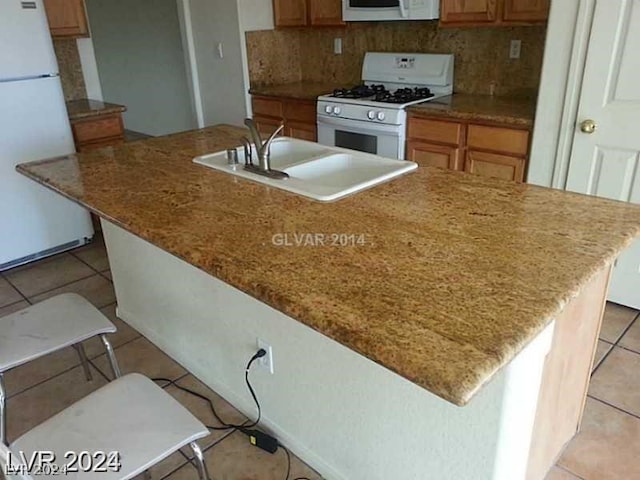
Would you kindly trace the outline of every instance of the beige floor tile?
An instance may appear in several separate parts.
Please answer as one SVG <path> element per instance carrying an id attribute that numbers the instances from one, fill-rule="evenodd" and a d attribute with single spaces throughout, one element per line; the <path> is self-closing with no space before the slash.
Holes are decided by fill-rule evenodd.
<path id="1" fill-rule="evenodd" d="M 69 252 L 87 264 L 96 271 L 101 272 L 109 269 L 109 263 L 106 249 L 103 242 L 100 239 L 90 244 Z"/>
<path id="2" fill-rule="evenodd" d="M 11 398 L 7 401 L 8 423 L 8 438 L 10 442 L 19 436 L 93 391 L 106 384 L 105 380 L 97 371 L 93 371 L 94 380 L 87 383 L 82 367 L 77 367 L 67 372 Z"/>
<path id="3" fill-rule="evenodd" d="M 106 270 L 108 271 L 104 271 L 100 273 L 108 279 L 112 281 L 112 275 L 110 270 Z"/>
<path id="4" fill-rule="evenodd" d="M 640 353 L 640 316 L 630 328 L 620 341 L 619 345 L 636 352 Z"/>
<path id="5" fill-rule="evenodd" d="M 592 370 L 595 370 L 613 346 L 613 345 L 607 342 L 600 340 L 598 340 L 596 353 L 593 364 Z"/>
<path id="6" fill-rule="evenodd" d="M 144 337 L 140 337 L 114 350 L 122 373 L 123 374 L 137 372 L 145 375 L 150 378 L 166 378 L 174 380 L 184 375 L 187 371 L 176 362 L 164 353 Z M 105 353 L 92 361 L 107 377 L 112 378 L 111 370 Z"/>
<path id="7" fill-rule="evenodd" d="M 640 451 L 640 419 L 631 416 L 593 399 L 588 398 L 581 430 L 570 443 L 558 462 L 559 465 L 574 473 L 585 480 L 610 480 L 635 479 L 640 478 L 640 463 L 637 456 Z"/>
<path id="8" fill-rule="evenodd" d="M 149 471 L 152 480 L 160 480 L 187 463 L 188 459 L 179 452 L 176 452 L 151 468 Z M 145 480 L 144 474 L 140 474 L 132 480 Z"/>
<path id="9" fill-rule="evenodd" d="M 10 304 L 3 307 L 0 307 L 0 318 L 2 317 L 18 311 L 29 306 L 28 302 L 24 300 L 23 300 L 16 303 Z"/>
<path id="10" fill-rule="evenodd" d="M 640 361 L 640 354 L 615 347 L 607 357 L 592 377 L 589 393 L 592 396 L 633 414 L 640 416 Z"/>
<path id="11" fill-rule="evenodd" d="M 117 333 L 108 336 L 109 339 L 113 347 L 115 348 L 141 336 L 138 332 L 116 316 L 116 304 L 113 304 L 102 308 L 99 310 L 113 322 L 117 329 Z M 101 340 L 97 337 L 84 342 L 85 350 L 89 358 L 94 358 L 105 353 L 105 350 Z"/>
<path id="12" fill-rule="evenodd" d="M 287 465 L 287 457 L 281 448 L 274 454 L 270 454 L 251 445 L 247 437 L 240 432 L 236 432 L 215 445 L 205 452 L 205 460 L 211 476 L 216 480 L 281 480 L 286 477 Z M 306 477 L 312 480 L 317 480 L 322 478 L 291 453 L 291 473 L 289 478 Z M 198 480 L 197 471 L 190 465 L 186 465 L 167 478 L 171 480 Z"/>
<path id="13" fill-rule="evenodd" d="M 78 354 L 73 348 L 69 347 L 45 356 L 15 368 L 5 373 L 6 388 L 9 396 L 12 396 L 48 379 L 68 370 L 80 364 L 80 360 Z"/>
<path id="14" fill-rule="evenodd" d="M 197 379 L 190 374 L 177 382 L 178 385 L 188 388 L 201 394 L 212 400 L 217 413 L 226 423 L 237 424 L 243 423 L 246 419 L 243 415 L 221 397 Z M 207 426 L 223 426 L 215 418 L 208 404 L 204 401 L 171 385 L 165 390 L 169 393 Z M 229 434 L 229 430 L 223 431 L 215 430 L 207 437 L 199 441 L 201 448 L 205 449 L 223 437 Z M 182 450 L 190 459 L 193 453 L 187 448 Z"/>
<path id="15" fill-rule="evenodd" d="M 580 478 L 581 477 L 576 476 L 569 472 L 561 468 L 557 467 L 553 467 L 544 480 L 584 480 Z"/>
<path id="16" fill-rule="evenodd" d="M 606 306 L 600 335 L 600 339 L 604 340 L 610 343 L 616 343 L 625 330 L 631 323 L 637 315 L 637 311 L 624 306 L 609 302 L 608 302 Z"/>
<path id="17" fill-rule="evenodd" d="M 23 300 L 22 295 L 4 278 L 0 276 L 0 308 Z"/>
<path id="18" fill-rule="evenodd" d="M 30 298 L 31 302 L 35 303 L 62 293 L 72 292 L 77 293 L 84 297 L 98 308 L 101 308 L 114 303 L 116 301 L 115 294 L 112 283 L 107 280 L 99 274 L 94 274 L 93 276 L 77 281 L 61 287 Z"/>
<path id="19" fill-rule="evenodd" d="M 31 297 L 47 291 L 89 276 L 95 273 L 92 269 L 82 262 L 68 253 L 58 255 L 5 272 L 5 276 L 21 293 L 27 297 Z"/>

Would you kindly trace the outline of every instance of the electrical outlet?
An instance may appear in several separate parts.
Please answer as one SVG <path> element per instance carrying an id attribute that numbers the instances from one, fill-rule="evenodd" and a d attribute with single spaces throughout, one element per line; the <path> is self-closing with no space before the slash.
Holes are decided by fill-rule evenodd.
<path id="1" fill-rule="evenodd" d="M 258 359 L 259 366 L 264 369 L 269 371 L 270 374 L 274 374 L 273 351 L 272 347 L 268 343 L 258 338 L 257 343 L 258 349 L 263 348 L 267 353 L 266 355 Z"/>
<path id="2" fill-rule="evenodd" d="M 343 53 L 342 44 L 342 38 L 334 38 L 334 54 L 339 55 L 340 55 Z"/>
<path id="3" fill-rule="evenodd" d="M 510 46 L 510 51 L 509 53 L 510 59 L 519 59 L 521 55 L 521 40 L 512 40 Z"/>

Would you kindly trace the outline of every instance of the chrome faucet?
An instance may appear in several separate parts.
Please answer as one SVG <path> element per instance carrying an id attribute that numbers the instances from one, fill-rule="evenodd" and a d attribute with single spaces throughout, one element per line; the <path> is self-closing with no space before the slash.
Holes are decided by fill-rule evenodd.
<path id="1" fill-rule="evenodd" d="M 261 175 L 276 179 L 281 179 L 288 178 L 288 174 L 280 171 L 271 169 L 270 160 L 270 151 L 271 145 L 276 136 L 283 130 L 285 124 L 281 124 L 271 135 L 266 141 L 263 141 L 256 124 L 254 120 L 250 118 L 246 118 L 244 122 L 249 129 L 251 138 L 255 147 L 255 151 L 258 158 L 258 167 L 253 164 L 251 152 L 251 142 L 245 137 L 241 138 L 245 152 L 245 169 Z"/>

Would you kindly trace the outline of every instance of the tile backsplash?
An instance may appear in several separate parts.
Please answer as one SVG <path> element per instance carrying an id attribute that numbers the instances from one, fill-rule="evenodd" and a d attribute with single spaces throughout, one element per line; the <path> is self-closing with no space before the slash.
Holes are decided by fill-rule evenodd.
<path id="1" fill-rule="evenodd" d="M 366 51 L 445 53 L 454 53 L 456 57 L 454 90 L 459 93 L 490 94 L 509 96 L 526 96 L 535 95 L 539 85 L 546 30 L 546 26 L 483 28 L 438 28 L 438 21 L 405 21 L 399 22 L 354 23 L 342 28 L 313 28 L 246 32 L 250 77 L 252 85 L 267 85 L 304 81 L 354 84 L 360 80 L 363 56 Z M 522 40 L 521 59 L 514 60 L 509 58 L 510 41 L 514 39 Z M 343 55 L 333 54 L 334 38 L 343 38 Z"/>
<path id="2" fill-rule="evenodd" d="M 79 53 L 75 39 L 54 39 L 54 48 L 59 67 L 62 86 L 66 101 L 84 98 L 87 96 Z"/>

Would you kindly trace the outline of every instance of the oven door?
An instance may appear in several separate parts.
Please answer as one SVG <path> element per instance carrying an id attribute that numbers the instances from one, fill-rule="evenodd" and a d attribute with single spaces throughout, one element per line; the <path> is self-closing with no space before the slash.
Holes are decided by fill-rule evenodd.
<path id="1" fill-rule="evenodd" d="M 396 159 L 404 159 L 405 129 L 404 125 L 389 125 L 332 117 L 318 116 L 317 120 L 318 134 L 318 143 L 323 145 L 340 147 L 369 153 Z"/>

